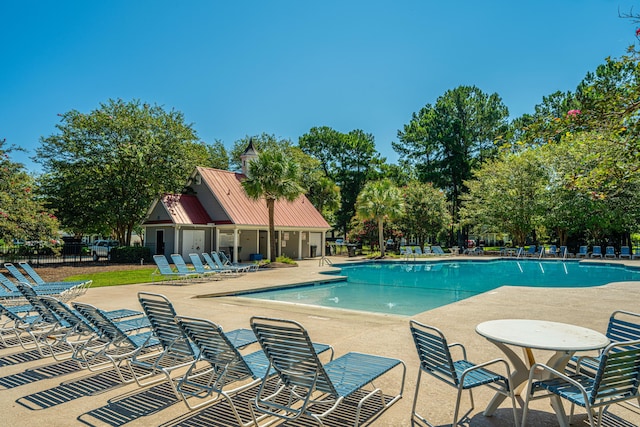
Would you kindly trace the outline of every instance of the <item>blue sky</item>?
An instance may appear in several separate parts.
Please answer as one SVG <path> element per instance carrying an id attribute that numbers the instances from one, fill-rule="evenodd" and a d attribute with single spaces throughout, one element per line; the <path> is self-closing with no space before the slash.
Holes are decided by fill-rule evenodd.
<path id="1" fill-rule="evenodd" d="M 374 135 L 378 151 L 392 163 L 398 159 L 390 144 L 416 111 L 458 85 L 475 85 L 487 93 L 499 93 L 513 118 L 532 111 L 544 96 L 559 90 L 574 90 L 579 82 L 608 56 L 620 57 L 635 40 L 635 22 L 618 17 L 618 11 L 629 12 L 634 1 L 585 0 L 491 1 L 330 1 L 166 1 L 162 0 L 64 1 L 5 0 L 0 3 L 0 59 L 0 137 L 28 152 L 11 156 L 36 173 L 40 168 L 30 160 L 42 137 L 55 133 L 59 114 L 73 109 L 88 113 L 110 98 L 135 99 L 182 111 L 202 140 L 211 143 L 218 139 L 230 148 L 237 139 L 265 132 L 295 142 L 313 126 L 328 126 L 345 133 L 357 128 Z"/>

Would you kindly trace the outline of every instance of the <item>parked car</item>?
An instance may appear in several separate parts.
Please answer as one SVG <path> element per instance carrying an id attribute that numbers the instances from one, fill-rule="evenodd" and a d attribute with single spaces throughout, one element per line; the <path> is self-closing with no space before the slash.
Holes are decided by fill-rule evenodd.
<path id="1" fill-rule="evenodd" d="M 107 258 L 109 261 L 111 257 L 111 248 L 119 246 L 119 242 L 115 240 L 96 240 L 90 247 L 90 252 L 92 256 L 94 261 L 97 261 L 101 258 Z"/>

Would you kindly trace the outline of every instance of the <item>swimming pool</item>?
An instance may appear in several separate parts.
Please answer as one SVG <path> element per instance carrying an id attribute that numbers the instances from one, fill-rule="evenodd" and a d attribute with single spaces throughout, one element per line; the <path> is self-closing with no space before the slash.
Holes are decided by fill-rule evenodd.
<path id="1" fill-rule="evenodd" d="M 455 261 L 408 263 L 374 262 L 335 266 L 342 268 L 337 274 L 347 276 L 347 280 L 298 286 L 240 295 L 244 297 L 356 310 L 404 315 L 412 315 L 483 293 L 504 285 L 538 287 L 591 287 L 618 281 L 640 281 L 640 269 L 632 268 L 614 264 L 571 261 L 506 260 L 484 261 L 463 260 Z"/>

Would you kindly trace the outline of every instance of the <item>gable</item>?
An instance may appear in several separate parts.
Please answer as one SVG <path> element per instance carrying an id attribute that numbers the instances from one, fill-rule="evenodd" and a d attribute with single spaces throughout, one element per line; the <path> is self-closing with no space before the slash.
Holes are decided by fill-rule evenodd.
<path id="1" fill-rule="evenodd" d="M 169 223 L 187 225 L 205 225 L 213 222 L 208 214 L 196 196 L 183 194 L 165 194 L 152 210 L 145 224 L 154 224 Z"/>

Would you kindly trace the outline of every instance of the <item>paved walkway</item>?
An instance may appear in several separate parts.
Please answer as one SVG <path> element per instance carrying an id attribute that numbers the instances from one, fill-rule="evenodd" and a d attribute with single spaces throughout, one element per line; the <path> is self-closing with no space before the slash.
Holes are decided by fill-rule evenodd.
<path id="1" fill-rule="evenodd" d="M 127 308 L 138 309 L 137 292 L 146 291 L 164 294 L 171 300 L 179 314 L 208 318 L 221 324 L 227 330 L 248 326 L 251 315 L 262 315 L 296 320 L 305 325 L 314 340 L 332 344 L 338 356 L 351 350 L 400 358 L 407 364 L 407 381 L 403 398 L 373 423 L 377 426 L 409 426 L 418 362 L 408 328 L 408 316 L 383 315 L 230 297 L 193 298 L 231 291 L 326 279 L 320 272 L 331 270 L 331 266 L 319 266 L 318 260 L 304 260 L 299 267 L 267 270 L 217 282 L 179 286 L 167 284 L 149 284 L 91 289 L 79 299 L 105 309 Z M 33 358 L 34 353 L 0 348 L 0 425 L 49 426 L 89 425 L 94 426 L 133 426 L 226 425 L 213 409 L 191 412 L 162 387 L 140 389 L 135 384 L 123 385 L 115 383 L 109 375 L 98 375 L 79 370 L 70 362 L 57 363 L 52 359 Z M 616 309 L 639 311 L 639 282 L 626 282 L 585 289 L 552 289 L 505 287 L 411 317 L 442 329 L 451 342 L 464 342 L 471 360 L 482 361 L 503 356 L 497 348 L 475 333 L 475 326 L 482 321 L 501 318 L 535 318 L 576 324 L 602 331 L 606 329 L 609 314 Z M 421 388 L 419 410 L 437 426 L 450 424 L 455 396 L 454 389 L 427 378 L 427 385 Z M 474 394 L 476 407 L 470 414 L 470 426 L 509 426 L 513 424 L 510 407 L 505 402 L 492 417 L 484 417 L 481 412 L 492 396 L 490 391 L 480 390 Z M 548 402 L 536 401 L 530 419 L 531 426 L 558 426 Z M 629 421 L 627 425 L 616 419 L 604 425 L 628 426 L 640 425 L 640 413 L 617 407 L 614 412 Z M 378 387 L 396 387 L 397 377 L 379 382 Z M 355 259 L 337 257 L 333 262 L 347 262 Z M 540 353 L 538 358 L 545 360 L 545 354 Z"/>

